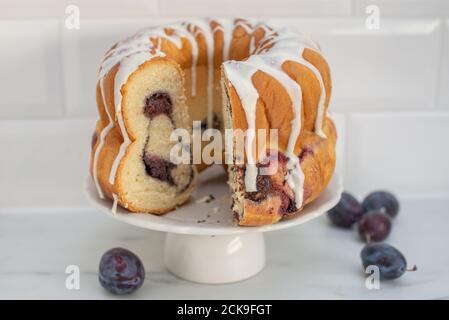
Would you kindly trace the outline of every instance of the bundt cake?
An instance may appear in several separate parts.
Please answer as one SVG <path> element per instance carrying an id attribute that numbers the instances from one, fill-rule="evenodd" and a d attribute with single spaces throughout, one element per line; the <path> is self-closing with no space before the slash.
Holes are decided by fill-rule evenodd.
<path id="1" fill-rule="evenodd" d="M 237 151 L 237 135 L 231 135 L 230 147 L 223 151 L 222 159 L 230 159 L 226 164 L 232 196 L 232 210 L 239 225 L 252 226 L 270 224 L 297 213 L 307 204 L 317 198 L 327 185 L 334 171 L 336 134 L 335 128 L 327 113 L 331 90 L 330 71 L 318 45 L 300 33 L 286 30 L 275 30 L 262 23 L 255 23 L 241 19 L 201 19 L 142 30 L 135 35 L 116 44 L 107 52 L 101 64 L 96 92 L 99 117 L 92 142 L 91 173 L 100 197 L 107 197 L 130 211 L 160 214 L 174 209 L 188 200 L 195 186 L 197 175 L 210 164 L 201 162 L 173 163 L 169 153 L 178 142 L 171 137 L 175 129 L 183 129 L 191 135 L 193 120 L 202 128 L 244 133 L 244 152 L 242 158 Z M 268 138 L 273 129 L 276 133 L 276 144 Z"/>

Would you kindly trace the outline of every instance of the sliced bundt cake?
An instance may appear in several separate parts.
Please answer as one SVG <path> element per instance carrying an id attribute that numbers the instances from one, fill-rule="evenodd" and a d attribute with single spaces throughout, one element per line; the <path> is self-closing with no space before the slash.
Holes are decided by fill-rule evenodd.
<path id="1" fill-rule="evenodd" d="M 178 142 L 170 137 L 174 129 L 192 130 L 192 121 L 198 121 L 202 128 L 239 129 L 246 133 L 243 159 L 227 164 L 233 202 L 232 209 L 239 224 L 250 226 L 274 223 L 287 215 L 293 215 L 318 196 L 327 185 L 333 173 L 335 162 L 335 129 L 327 113 L 331 90 L 330 71 L 316 44 L 299 33 L 282 30 L 274 30 L 264 24 L 243 20 L 201 19 L 143 30 L 132 37 L 118 43 L 107 52 L 100 68 L 97 90 L 97 103 L 100 116 L 96 130 L 96 139 L 92 149 L 91 172 L 100 196 L 106 196 L 133 212 L 164 213 L 187 201 L 194 187 L 197 172 L 208 166 L 204 163 L 174 163 L 170 156 L 171 149 Z M 278 144 L 262 143 L 255 135 L 258 129 L 275 130 L 278 134 Z"/>

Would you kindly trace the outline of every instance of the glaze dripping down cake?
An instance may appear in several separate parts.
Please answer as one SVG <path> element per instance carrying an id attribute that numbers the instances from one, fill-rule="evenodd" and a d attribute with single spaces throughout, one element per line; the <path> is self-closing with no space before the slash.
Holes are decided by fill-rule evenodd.
<path id="1" fill-rule="evenodd" d="M 97 89 L 97 104 L 100 117 L 97 123 L 91 158 L 91 173 L 100 197 L 106 197 L 130 211 L 160 214 L 170 211 L 187 202 L 195 186 L 198 173 L 206 168 L 207 164 L 175 164 L 170 159 L 170 151 L 175 144 L 169 136 L 177 128 L 192 133 L 192 121 L 200 121 L 203 128 L 240 129 L 246 132 L 275 129 L 278 134 L 277 144 L 263 143 L 255 135 L 247 134 L 245 144 L 254 147 L 259 152 L 246 152 L 243 162 L 235 162 L 227 165 L 228 179 L 232 195 L 232 211 L 240 226 L 255 226 L 275 223 L 284 217 L 297 214 L 306 205 L 318 197 L 328 184 L 334 171 L 336 132 L 332 121 L 327 115 L 331 89 L 330 71 L 318 45 L 300 33 L 272 28 L 263 23 L 256 23 L 241 19 L 200 19 L 142 30 L 135 35 L 116 44 L 106 53 L 100 68 Z M 273 169 L 269 175 L 261 174 L 261 169 Z"/>

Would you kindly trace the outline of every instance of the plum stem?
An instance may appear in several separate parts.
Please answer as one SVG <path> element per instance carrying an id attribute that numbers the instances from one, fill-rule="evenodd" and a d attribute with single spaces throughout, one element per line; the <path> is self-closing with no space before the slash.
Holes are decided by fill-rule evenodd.
<path id="1" fill-rule="evenodd" d="M 410 269 L 406 269 L 407 272 L 414 272 L 418 270 L 417 266 L 415 265 L 413 265 Z"/>
<path id="2" fill-rule="evenodd" d="M 366 240 L 367 244 L 370 244 L 372 239 L 371 240 L 371 235 L 372 234 L 368 233 L 366 235 Z"/>

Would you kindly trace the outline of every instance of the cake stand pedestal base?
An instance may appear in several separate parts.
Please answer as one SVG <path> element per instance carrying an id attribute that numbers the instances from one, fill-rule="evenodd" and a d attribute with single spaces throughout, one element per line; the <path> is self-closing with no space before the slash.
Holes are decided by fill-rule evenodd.
<path id="1" fill-rule="evenodd" d="M 265 264 L 265 246 L 263 233 L 245 233 L 233 235 L 208 236 L 206 235 L 192 235 L 171 233 L 167 233 L 165 241 L 164 259 L 167 269 L 175 275 L 183 279 L 199 283 L 218 284 L 235 282 L 243 280 L 253 276 L 260 272 L 263 268 Z"/>

